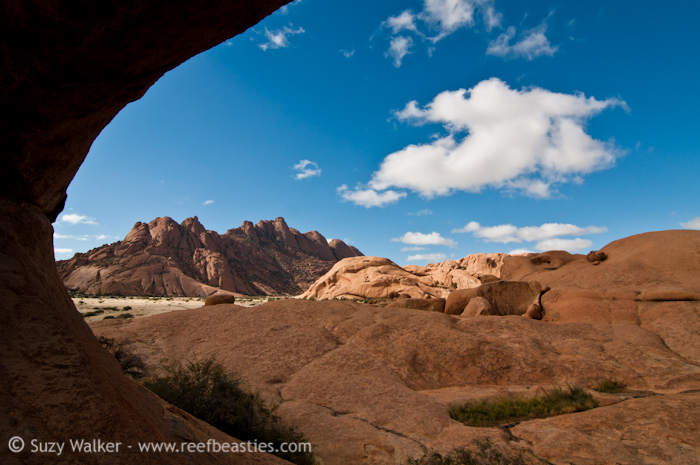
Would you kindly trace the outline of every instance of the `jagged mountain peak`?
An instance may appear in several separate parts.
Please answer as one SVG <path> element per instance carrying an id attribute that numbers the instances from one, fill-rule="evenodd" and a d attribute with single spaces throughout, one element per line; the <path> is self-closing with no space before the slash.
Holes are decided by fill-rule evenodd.
<path id="1" fill-rule="evenodd" d="M 341 259 L 363 254 L 338 240 L 331 241 L 332 247 L 318 231 L 303 233 L 288 227 L 283 217 L 260 221 L 255 225 L 249 221 L 244 221 L 241 227 L 229 230 L 223 235 L 205 229 L 196 216 L 184 220 L 179 224 L 169 216 L 156 218 L 148 223 L 136 222 L 123 241 L 99 247 L 84 254 L 76 254 L 72 259 L 56 262 L 65 286 L 89 294 L 205 296 L 218 292 L 249 294 L 285 293 L 290 294 L 300 293 Z"/>

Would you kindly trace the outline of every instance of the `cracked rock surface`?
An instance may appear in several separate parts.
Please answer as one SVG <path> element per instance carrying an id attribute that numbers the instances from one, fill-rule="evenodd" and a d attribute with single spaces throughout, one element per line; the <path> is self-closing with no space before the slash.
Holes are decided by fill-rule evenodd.
<path id="1" fill-rule="evenodd" d="M 541 321 L 512 316 L 483 316 L 471 318 L 405 308 L 383 308 L 351 302 L 278 301 L 251 308 L 221 305 L 126 321 L 105 320 L 91 325 L 97 335 L 128 339 L 154 369 L 164 361 L 214 356 L 228 368 L 239 372 L 270 401 L 279 403 L 278 415 L 298 426 L 315 445 L 314 452 L 324 464 L 399 464 L 409 457 L 421 457 L 428 449 L 445 452 L 485 437 L 505 447 L 523 449 L 552 464 L 637 463 L 700 463 L 700 301 L 643 301 L 638 297 L 647 290 L 664 288 L 696 293 L 700 271 L 700 231 L 673 231 L 640 235 L 618 241 L 604 248 L 609 258 L 595 267 L 585 259 L 572 261 L 555 270 L 542 270 L 521 278 L 526 281 L 537 280 L 552 288 L 542 299 L 546 318 Z M 625 382 L 631 391 L 619 394 L 596 394 L 601 406 L 590 411 L 522 422 L 507 428 L 470 428 L 449 418 L 447 407 L 452 403 L 509 396 L 533 396 L 554 387 L 577 384 L 588 388 L 605 378 Z"/>

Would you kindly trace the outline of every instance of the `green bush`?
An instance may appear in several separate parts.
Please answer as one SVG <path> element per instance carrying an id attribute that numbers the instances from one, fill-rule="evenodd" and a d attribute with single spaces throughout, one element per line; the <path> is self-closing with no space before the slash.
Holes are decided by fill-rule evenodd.
<path id="1" fill-rule="evenodd" d="M 478 451 L 474 452 L 463 448 L 457 448 L 444 457 L 436 452 L 431 453 L 418 460 L 409 458 L 405 465 L 527 465 L 531 462 L 526 461 L 521 454 L 516 454 L 501 450 L 493 446 L 489 439 L 482 441 L 475 441 Z"/>
<path id="2" fill-rule="evenodd" d="M 246 390 L 243 379 L 234 373 L 228 372 L 213 358 L 202 361 L 189 361 L 185 364 L 172 364 L 166 367 L 167 375 L 146 380 L 143 384 L 161 398 L 230 435 L 244 441 L 255 440 L 259 442 L 274 443 L 276 448 L 282 443 L 302 443 L 307 442 L 302 434 L 291 427 L 282 425 L 278 417 L 274 415 L 274 408 L 267 407 L 258 393 L 251 393 Z M 312 465 L 314 461 L 311 452 L 281 453 L 275 455 L 299 465 Z"/>
<path id="3" fill-rule="evenodd" d="M 116 319 L 131 319 L 135 317 L 130 313 L 124 313 L 122 314 L 118 314 L 120 315 L 116 316 Z"/>
<path id="4" fill-rule="evenodd" d="M 130 344 L 126 341 L 118 341 L 112 338 L 108 338 L 101 336 L 98 338 L 98 342 L 110 352 L 117 360 L 120 364 L 124 374 L 136 379 L 144 377 L 147 374 L 144 363 L 140 356 L 134 353 Z"/>
<path id="5" fill-rule="evenodd" d="M 469 426 L 494 426 L 512 421 L 546 417 L 582 411 L 597 407 L 598 403 L 593 398 L 585 389 L 575 386 L 569 386 L 567 391 L 558 388 L 542 396 L 525 399 L 518 399 L 504 398 L 493 400 L 486 400 L 471 402 L 461 405 L 452 405 L 449 411 L 452 418 Z"/>
<path id="6" fill-rule="evenodd" d="M 123 308 L 124 311 L 132 310 L 132 307 L 130 306 L 126 306 L 124 307 Z"/>
<path id="7" fill-rule="evenodd" d="M 626 390 L 626 384 L 617 380 L 607 379 L 602 379 L 597 382 L 594 388 L 597 392 L 612 393 L 618 393 Z"/>
<path id="8" fill-rule="evenodd" d="M 102 319 L 104 320 L 111 319 L 115 319 L 115 317 L 111 315 L 107 316 L 106 316 Z"/>

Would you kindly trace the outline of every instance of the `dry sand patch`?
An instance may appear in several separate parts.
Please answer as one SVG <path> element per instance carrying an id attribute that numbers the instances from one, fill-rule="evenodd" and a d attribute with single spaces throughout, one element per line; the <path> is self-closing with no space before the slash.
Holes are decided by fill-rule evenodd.
<path id="1" fill-rule="evenodd" d="M 137 318 L 175 311 L 184 310 L 203 307 L 205 299 L 197 297 L 156 297 L 134 296 L 101 296 L 97 297 L 73 297 L 72 299 L 78 311 L 82 314 L 99 313 L 84 318 L 89 322 L 102 320 L 106 317 L 116 318 L 127 313 Z M 236 298 L 236 305 L 247 307 L 255 306 L 269 301 L 285 299 L 287 296 L 247 296 Z"/>

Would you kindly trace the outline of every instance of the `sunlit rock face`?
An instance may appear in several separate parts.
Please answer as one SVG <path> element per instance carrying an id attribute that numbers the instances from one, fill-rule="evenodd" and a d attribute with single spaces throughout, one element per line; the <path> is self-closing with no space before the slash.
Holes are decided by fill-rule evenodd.
<path id="1" fill-rule="evenodd" d="M 246 220 L 241 227 L 232 229 L 221 235 L 213 231 L 207 231 L 196 217 L 188 218 L 179 224 L 167 216 L 145 223 L 137 222 L 124 240 L 75 255 L 72 259 L 57 262 L 59 274 L 67 288 L 89 295 L 146 295 L 204 297 L 216 294 L 244 294 L 248 295 L 281 294 L 300 294 L 341 259 L 363 254 L 336 238 L 329 243 L 318 231 L 311 231 L 303 234 L 287 225 L 283 218 L 279 217 L 273 221 L 261 221 L 254 226 Z"/>
<path id="2" fill-rule="evenodd" d="M 67 188 L 97 135 L 124 106 L 142 96 L 164 73 L 194 55 L 248 29 L 288 0 L 238 1 L 234 0 L 117 2 L 113 1 L 52 1 L 3 2 L 0 6 L 0 253 L 0 298 L 3 303 L 0 330 L 0 437 L 20 436 L 25 440 L 66 441 L 70 438 L 102 438 L 134 444 L 138 441 L 232 440 L 212 428 L 169 406 L 122 375 L 119 365 L 101 348 L 68 297 L 54 265 L 51 223 L 62 207 Z M 51 463 L 219 463 L 283 463 L 275 458 L 260 454 L 140 454 L 127 452 L 78 457 L 68 452 L 51 459 Z M 4 442 L 0 448 L 3 463 L 47 463 L 46 455 L 32 454 L 29 447 L 19 454 L 10 454 Z"/>
<path id="3" fill-rule="evenodd" d="M 163 359 L 185 360 L 193 352 L 213 354 L 228 368 L 240 373 L 267 398 L 279 404 L 278 415 L 297 425 L 314 445 L 314 453 L 325 464 L 400 464 L 434 450 L 444 453 L 486 437 L 500 447 L 524 451 L 534 463 L 573 464 L 614 463 L 698 463 L 700 444 L 700 281 L 700 231 L 667 231 L 637 235 L 614 242 L 601 249 L 609 257 L 595 266 L 583 256 L 574 257 L 556 252 L 509 258 L 503 265 L 524 277 L 485 285 L 481 299 L 498 314 L 449 314 L 438 310 L 442 299 L 399 299 L 384 307 L 334 299 L 326 302 L 290 299 L 248 308 L 228 304 L 161 314 L 131 321 L 109 320 L 90 323 L 96 334 L 134 340 L 150 366 L 160 367 Z M 544 419 L 516 420 L 504 427 L 470 427 L 449 418 L 449 405 L 474 400 L 493 400 L 504 396 L 531 397 L 567 385 L 584 386 L 601 402 L 599 408 Z M 540 320 L 502 312 L 506 303 L 521 309 L 540 292 L 544 317 Z M 589 389 L 602 379 L 614 379 L 626 384 L 632 392 L 604 394 Z M 360 270 L 363 261 L 396 272 L 389 260 L 373 257 L 346 259 Z"/>
<path id="4" fill-rule="evenodd" d="M 430 297 L 445 298 L 455 289 L 465 289 L 479 286 L 487 279 L 499 280 L 501 269 L 508 255 L 500 253 L 475 254 L 456 260 L 449 260 L 424 266 L 410 265 L 400 267 L 386 258 L 357 256 L 342 260 L 314 283 L 301 297 L 308 299 L 360 299 L 364 298 L 381 299 L 402 297 L 407 298 L 419 298 Z"/>

